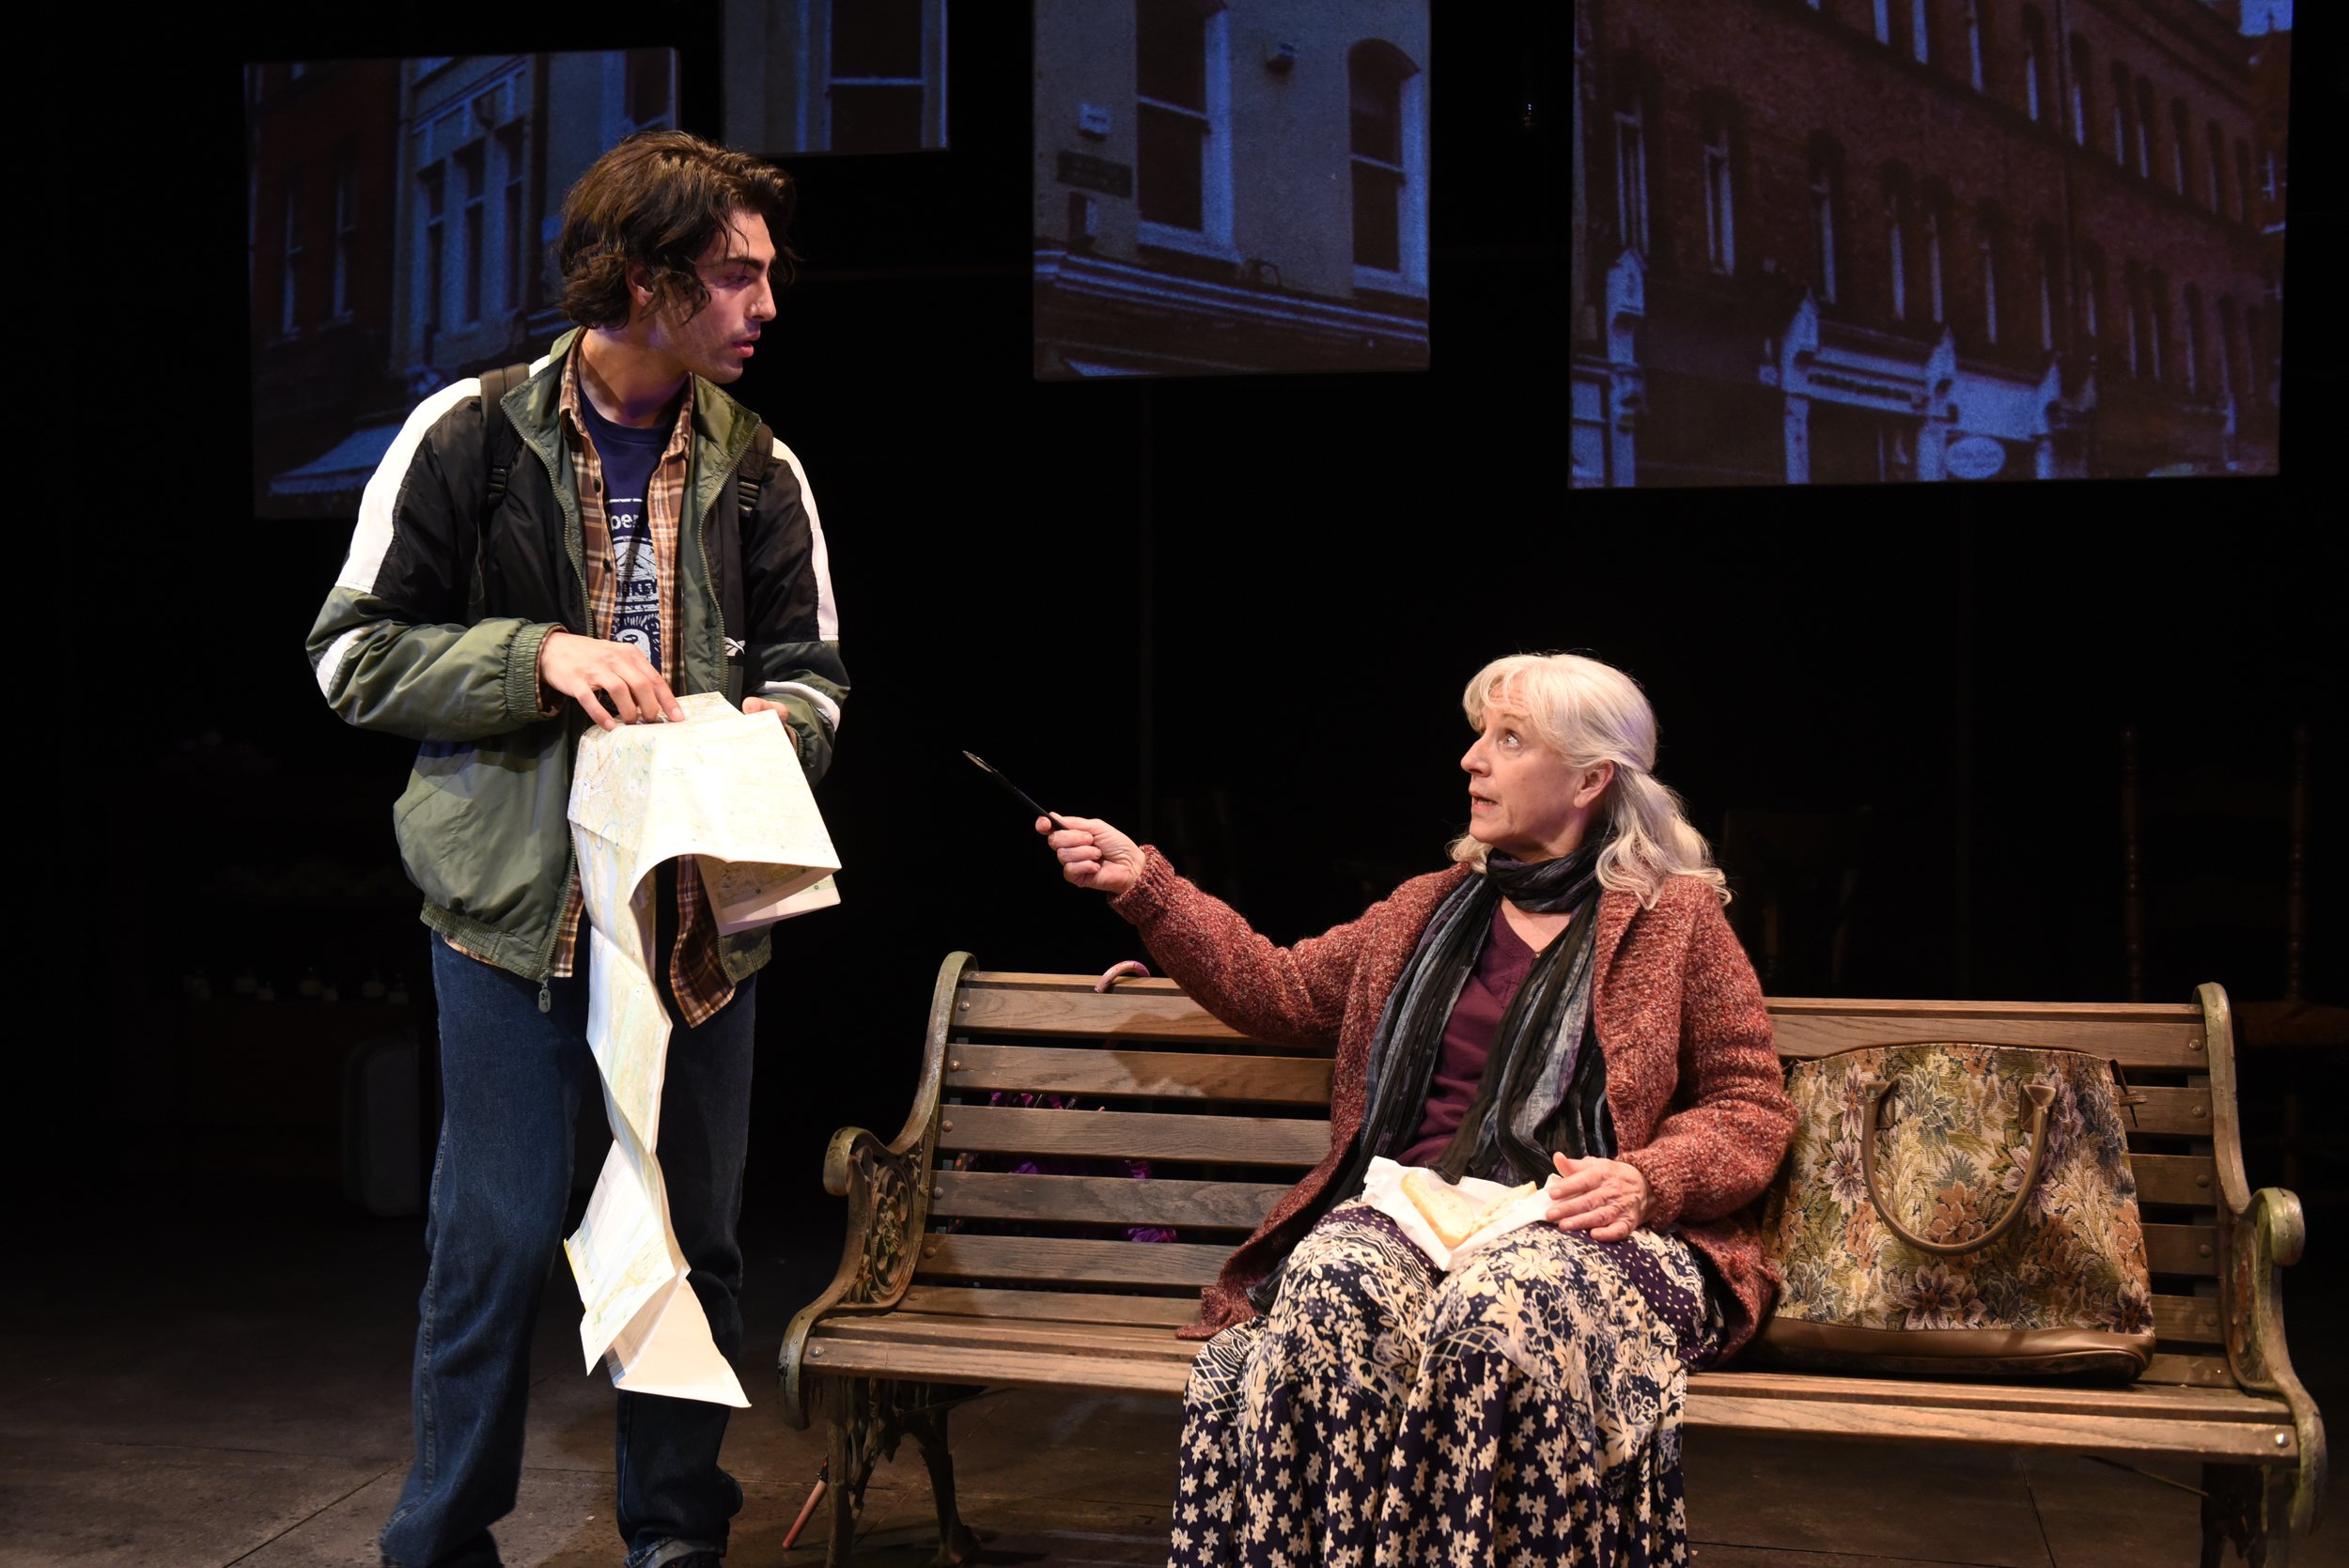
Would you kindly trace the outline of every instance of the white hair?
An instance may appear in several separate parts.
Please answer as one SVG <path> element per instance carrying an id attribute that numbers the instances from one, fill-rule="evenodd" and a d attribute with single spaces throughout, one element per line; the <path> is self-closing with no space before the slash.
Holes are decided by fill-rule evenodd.
<path id="1" fill-rule="evenodd" d="M 1688 822 L 1680 797 L 1653 775 L 1659 732 L 1652 707 L 1637 683 L 1624 673 L 1595 660 L 1572 654 L 1513 655 L 1491 661 L 1469 681 L 1462 703 L 1470 726 L 1482 732 L 1486 703 L 1499 699 L 1526 709 L 1538 738 L 1576 769 L 1611 762 L 1615 772 L 1601 801 L 1610 838 L 1597 858 L 1597 877 L 1602 888 L 1636 893 L 1644 907 L 1653 907 L 1673 876 L 1691 876 L 1708 884 L 1725 904 L 1730 897 L 1725 877 L 1713 863 L 1707 841 Z M 1467 833 L 1450 846 L 1453 859 L 1483 872 L 1489 847 Z"/>

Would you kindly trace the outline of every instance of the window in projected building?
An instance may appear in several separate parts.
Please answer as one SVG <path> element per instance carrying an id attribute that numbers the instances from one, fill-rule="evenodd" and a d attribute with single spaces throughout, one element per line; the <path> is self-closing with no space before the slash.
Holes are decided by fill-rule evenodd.
<path id="1" fill-rule="evenodd" d="M 2126 64 L 2117 61 L 2111 67 L 2112 128 L 2112 153 L 2116 165 L 2124 170 L 2128 166 L 2132 138 L 2130 120 L 2131 85 L 2129 70 Z"/>
<path id="2" fill-rule="evenodd" d="M 1420 73 L 1407 55 L 1382 40 L 1356 45 L 1348 54 L 1349 153 L 1352 174 L 1353 252 L 1358 286 L 1376 288 L 1423 284 L 1423 109 Z"/>
<path id="3" fill-rule="evenodd" d="M 2148 295 L 2151 330 L 2151 379 L 2158 383 L 2169 379 L 2167 370 L 2171 324 L 2169 298 L 2170 287 L 2166 272 L 2155 267 L 2148 272 Z"/>
<path id="4" fill-rule="evenodd" d="M 2202 371 L 2204 316 L 2201 297 L 2198 287 L 2190 283 L 2185 289 L 2186 331 L 2182 345 L 2186 383 L 2188 390 L 2197 393 L 2203 391 Z"/>
<path id="5" fill-rule="evenodd" d="M 2090 96 L 2092 74 L 2090 45 L 2078 33 L 2073 33 L 2070 41 L 2071 61 L 2069 77 L 2071 130 L 2075 143 L 2082 147 L 2089 146 L 2093 113 Z"/>
<path id="6" fill-rule="evenodd" d="M 2000 342 L 2001 316 L 2001 263 L 2004 241 L 2004 217 L 1997 204 L 1984 204 L 1977 218 L 1978 281 L 1981 303 L 1981 342 L 1986 347 L 1995 347 Z"/>
<path id="7" fill-rule="evenodd" d="M 412 316 L 423 329 L 420 346 L 428 349 L 442 327 L 443 274 L 447 251 L 445 211 L 445 169 L 437 163 L 420 174 L 415 209 L 421 221 L 416 229 L 417 251 L 412 274 L 417 280 L 418 295 L 412 305 Z"/>
<path id="8" fill-rule="evenodd" d="M 299 287 L 303 270 L 303 228 L 299 202 L 301 182 L 298 178 L 288 182 L 284 197 L 282 255 L 283 266 L 279 331 L 281 336 L 290 336 L 296 332 L 301 317 Z"/>
<path id="9" fill-rule="evenodd" d="M 1228 150 L 1218 138 L 1218 101 L 1223 96 L 1228 19 L 1223 8 L 1184 0 L 1135 0 L 1135 117 L 1138 212 L 1142 222 L 1218 241 L 1229 239 Z"/>
<path id="10" fill-rule="evenodd" d="M 2046 30 L 2043 17 L 2036 8 L 2026 7 L 2022 12 L 2024 107 L 2030 118 L 2036 122 L 2044 117 L 2047 101 L 2046 76 Z"/>
<path id="11" fill-rule="evenodd" d="M 1946 189 L 1936 182 L 1927 184 L 1922 215 L 1922 242 L 1924 277 L 1928 319 L 1937 326 L 1948 321 L 1946 258 L 1945 250 L 1951 224 L 1950 199 Z"/>
<path id="12" fill-rule="evenodd" d="M 1617 104 L 1614 116 L 1615 182 L 1617 200 L 1617 233 L 1630 250 L 1645 256 L 1649 247 L 1649 193 L 1644 105 L 1636 90 L 1626 90 Z"/>
<path id="13" fill-rule="evenodd" d="M 348 142 L 335 152 L 334 190 L 334 211 L 331 313 L 337 319 L 350 314 L 352 253 L 358 231 L 358 180 L 354 147 Z"/>
<path id="14" fill-rule="evenodd" d="M 1837 303 L 1841 292 L 1841 223 L 1843 156 L 1841 147 L 1824 135 L 1813 138 L 1811 153 L 1810 180 L 1812 287 L 1822 303 Z"/>
<path id="15" fill-rule="evenodd" d="M 722 137 L 728 145 L 775 157 L 813 153 L 887 154 L 945 147 L 948 0 L 721 0 L 723 114 Z"/>
<path id="16" fill-rule="evenodd" d="M 2061 294 L 2060 245 L 2054 226 L 2042 224 L 2034 237 L 2033 253 L 2040 350 L 2052 353 L 2062 340 L 2064 317 Z"/>
<path id="17" fill-rule="evenodd" d="M 1905 167 L 1895 163 L 1887 166 L 1884 175 L 1885 247 L 1890 314 L 1896 319 L 1906 319 L 1909 313 L 1907 254 L 1908 215 L 1911 203 L 1910 177 Z"/>
<path id="18" fill-rule="evenodd" d="M 1706 103 L 1703 117 L 1702 170 L 1704 188 L 1706 260 L 1715 272 L 1729 274 L 1735 272 L 1736 259 L 1732 132 L 1728 106 L 1718 100 Z"/>
<path id="19" fill-rule="evenodd" d="M 2106 287 L 2106 267 L 2101 250 L 2091 244 L 2082 253 L 2080 303 L 2085 350 L 2092 356 L 2098 355 L 2101 347 L 2103 299 Z"/>
<path id="20" fill-rule="evenodd" d="M 1361 265 L 1388 271 L 1400 270 L 1399 223 L 1403 172 L 1401 143 L 1401 80 L 1388 60 L 1373 49 L 1356 48 L 1349 59 L 1350 117 L 1353 197 L 1354 258 Z"/>
<path id="21" fill-rule="evenodd" d="M 831 21 L 831 81 L 828 92 L 831 125 L 831 150 L 838 152 L 887 151 L 920 146 L 925 84 L 922 68 L 922 0 L 859 0 L 851 5 L 833 0 Z"/>

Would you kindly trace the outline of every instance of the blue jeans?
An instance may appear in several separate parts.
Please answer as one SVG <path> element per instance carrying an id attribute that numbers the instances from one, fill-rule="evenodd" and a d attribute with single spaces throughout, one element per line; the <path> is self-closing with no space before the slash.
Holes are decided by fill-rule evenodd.
<path id="1" fill-rule="evenodd" d="M 432 963 L 439 1009 L 443 1113 L 426 1231 L 429 1260 L 412 1380 L 417 1450 L 401 1496 L 380 1538 L 385 1560 L 401 1568 L 493 1568 L 500 1561 L 489 1527 L 514 1508 L 521 1470 L 532 1334 L 560 1245 L 571 1193 L 574 1132 L 583 1097 L 600 1094 L 586 1040 L 586 940 L 576 978 L 551 981 L 552 1011 L 539 1012 L 537 984 L 458 953 L 435 938 Z M 742 1260 L 735 1231 L 741 1198 L 753 1049 L 755 976 L 741 983 L 728 1006 L 695 1030 L 677 1025 L 670 1038 L 658 1146 L 676 1233 L 719 1350 L 730 1358 L 739 1351 Z M 631 1568 L 665 1562 L 692 1551 L 722 1551 L 743 1494 L 717 1462 L 730 1410 L 723 1405 L 620 1391 L 617 1396 L 617 1523 Z M 675 1022 L 662 940 L 662 989 Z"/>

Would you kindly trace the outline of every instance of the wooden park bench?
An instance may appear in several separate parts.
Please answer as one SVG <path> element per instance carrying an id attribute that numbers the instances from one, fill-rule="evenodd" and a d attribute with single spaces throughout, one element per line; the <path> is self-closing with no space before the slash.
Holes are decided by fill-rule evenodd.
<path id="1" fill-rule="evenodd" d="M 959 952 L 940 971 L 912 1112 L 894 1141 L 848 1127 L 831 1141 L 824 1183 L 848 1201 L 848 1233 L 837 1278 L 790 1323 L 778 1362 L 786 1419 L 803 1427 L 817 1410 L 831 1425 L 832 1564 L 848 1562 L 858 1505 L 874 1466 L 909 1435 L 921 1446 L 936 1493 L 942 1561 L 958 1560 L 977 1545 L 957 1513 L 946 1421 L 952 1403 L 986 1388 L 1018 1385 L 1179 1395 L 1197 1344 L 1174 1337 L 1227 1254 L 1327 1147 L 1330 1062 L 1259 1046 L 1220 1024 L 1167 980 L 1125 981 L 1100 995 L 1090 976 L 980 971 Z M 2217 1564 L 2229 1542 L 2274 1568 L 2316 1522 L 2326 1462 L 2320 1417 L 2290 1365 L 2280 1313 L 2278 1269 L 2300 1256 L 2304 1231 L 2298 1199 L 2279 1188 L 2250 1191 L 2243 1172 L 2228 999 L 2208 984 L 2192 1005 L 1771 1000 L 1781 1054 L 1799 1060 L 1871 1043 L 1956 1041 L 2069 1047 L 2117 1060 L 2141 1097 L 2129 1141 L 2154 1277 L 2157 1355 L 2134 1385 L 2013 1384 L 1733 1369 L 1694 1374 L 1686 1413 L 1688 1424 L 1805 1436 L 2025 1449 L 2202 1463 L 2204 1564 Z M 1172 1227 L 1175 1240 L 1129 1240 L 1129 1227 Z M 1015 1172 L 1028 1159 L 1057 1169 Z"/>

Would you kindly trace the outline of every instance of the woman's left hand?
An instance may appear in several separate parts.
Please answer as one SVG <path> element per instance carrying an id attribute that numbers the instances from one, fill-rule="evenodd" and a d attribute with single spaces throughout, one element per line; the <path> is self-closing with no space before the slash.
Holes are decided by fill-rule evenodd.
<path id="1" fill-rule="evenodd" d="M 1648 1180 L 1638 1168 L 1626 1162 L 1595 1157 L 1574 1159 L 1561 1153 L 1552 1155 L 1558 1173 L 1548 1180 L 1546 1219 L 1563 1229 L 1588 1231 L 1595 1241 L 1613 1242 L 1626 1239 L 1644 1221 L 1650 1196 Z"/>

